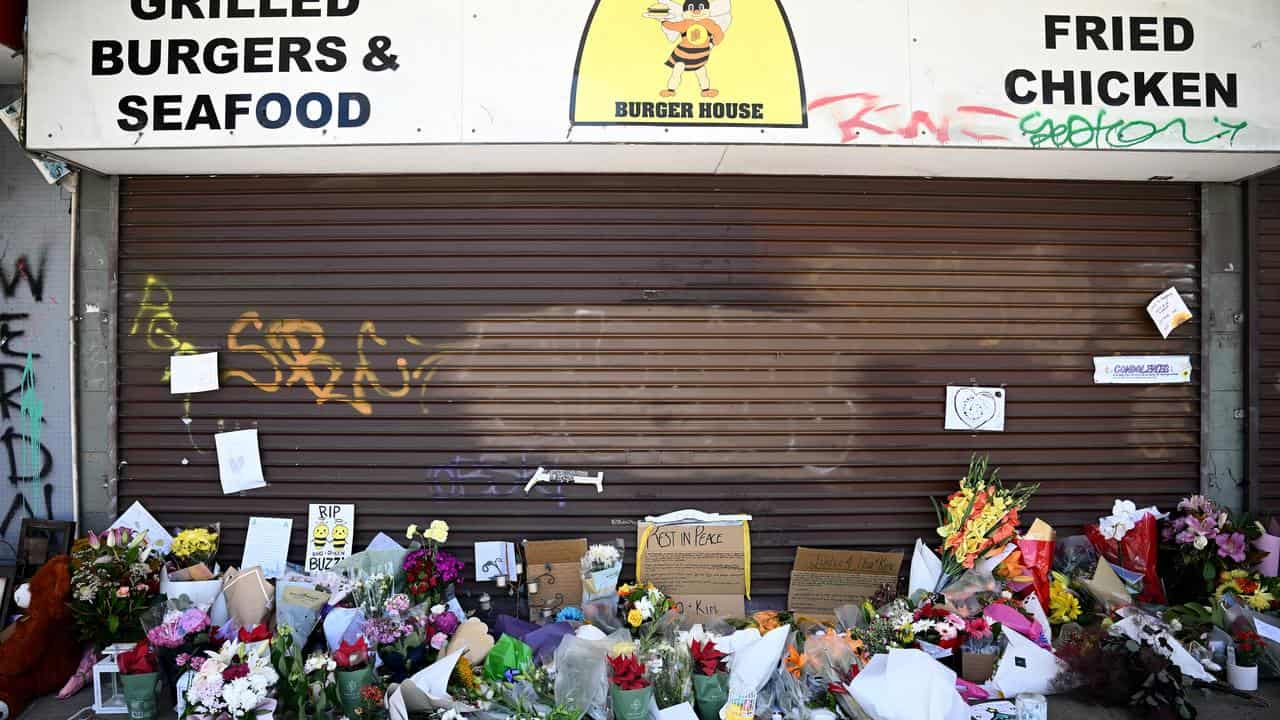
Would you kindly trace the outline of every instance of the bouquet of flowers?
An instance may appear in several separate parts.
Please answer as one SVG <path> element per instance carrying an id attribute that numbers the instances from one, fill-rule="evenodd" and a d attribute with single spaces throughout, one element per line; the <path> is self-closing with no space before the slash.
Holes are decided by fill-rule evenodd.
<path id="1" fill-rule="evenodd" d="M 631 585 L 627 584 L 618 589 L 619 611 L 627 627 L 640 636 L 641 640 L 650 640 L 660 627 L 660 621 L 676 608 L 674 603 L 651 583 Z"/>
<path id="2" fill-rule="evenodd" d="M 942 573 L 935 591 L 939 592 L 966 570 L 972 569 L 979 560 L 997 553 L 1016 536 L 1019 512 L 1026 507 L 1039 484 L 1027 486 L 1019 484 L 1010 491 L 999 480 L 998 469 L 988 472 L 989 458 L 975 456 L 971 461 L 967 475 L 961 480 L 960 489 L 949 497 L 943 506 L 934 501 L 939 525 L 936 532 L 944 540 L 941 551 Z"/>
<path id="3" fill-rule="evenodd" d="M 1138 591 L 1138 599 L 1144 602 L 1165 604 L 1165 595 L 1162 580 L 1157 571 L 1157 559 L 1158 541 L 1157 522 L 1162 516 L 1156 507 L 1138 509 L 1133 501 L 1117 499 L 1114 503 L 1111 515 L 1100 518 L 1096 525 L 1086 525 L 1083 532 L 1101 555 L 1116 568 L 1130 571 L 1137 576 L 1141 576 L 1141 587 Z"/>
<path id="4" fill-rule="evenodd" d="M 182 717 L 225 718 L 229 720 L 248 720 L 260 713 L 268 713 L 274 710 L 276 702 L 269 697 L 279 678 L 266 652 L 252 652 L 237 642 L 229 642 L 216 652 L 209 651 L 203 659 L 197 658 L 193 665 L 195 673 L 185 693 L 186 703 Z"/>
<path id="5" fill-rule="evenodd" d="M 441 546 L 448 540 L 449 524 L 435 519 L 424 532 L 412 524 L 406 531 L 406 537 L 415 544 L 403 560 L 402 569 L 405 574 L 406 589 L 415 604 L 437 605 L 443 600 L 446 588 L 461 579 L 465 565 L 460 559 L 442 550 Z"/>
<path id="6" fill-rule="evenodd" d="M 1051 575 L 1048 619 L 1052 625 L 1059 625 L 1075 621 L 1082 613 L 1079 597 L 1071 590 L 1069 579 L 1064 574 L 1052 571 Z"/>
<path id="7" fill-rule="evenodd" d="M 581 560 L 581 571 L 583 583 L 583 604 L 615 596 L 618 582 L 622 567 L 622 557 L 617 548 L 611 545 L 594 545 L 589 547 L 587 554 Z"/>
<path id="8" fill-rule="evenodd" d="M 966 631 L 968 624 L 965 619 L 945 608 L 937 606 L 930 602 L 924 602 L 913 614 L 911 627 L 912 633 L 917 643 L 926 642 L 943 650 L 958 654 L 959 649 L 966 639 Z"/>
<path id="9" fill-rule="evenodd" d="M 1205 496 L 1195 495 L 1182 500 L 1162 530 L 1162 538 L 1179 576 L 1185 574 L 1203 579 L 1205 592 L 1214 589 L 1221 573 L 1247 569 L 1263 555 L 1253 550 L 1250 541 L 1261 536 L 1261 527 L 1242 518 L 1234 517 Z"/>
<path id="10" fill-rule="evenodd" d="M 135 645 L 133 649 L 119 655 L 117 661 L 126 703 L 131 720 L 153 720 L 157 713 L 157 698 L 159 683 L 158 662 L 147 641 L 144 639 Z"/>
<path id="11" fill-rule="evenodd" d="M 212 625 L 210 616 L 203 608 L 193 605 L 183 597 L 150 609 L 144 616 L 142 622 L 146 632 L 146 638 L 160 662 L 160 667 L 170 687 L 176 687 L 176 680 L 180 673 L 189 669 L 191 658 L 203 658 L 208 650 L 217 649 L 221 644 L 217 637 L 218 628 Z"/>
<path id="12" fill-rule="evenodd" d="M 727 655 L 720 650 L 712 639 L 707 638 L 703 640 L 693 639 L 690 645 L 690 655 L 693 662 L 693 673 L 692 678 L 695 706 L 700 720 L 718 720 L 720 709 L 727 703 L 729 677 L 726 661 Z"/>
<path id="13" fill-rule="evenodd" d="M 1216 580 L 1218 584 L 1214 594 L 1215 599 L 1219 600 L 1228 592 L 1235 594 L 1240 600 L 1254 610 L 1262 612 L 1272 612 L 1280 609 L 1280 579 L 1263 577 L 1253 571 L 1239 569 L 1221 572 Z"/>
<path id="14" fill-rule="evenodd" d="M 323 717 L 339 705 L 334 674 L 337 668 L 336 662 L 325 653 L 318 652 L 303 660 L 299 655 L 291 627 L 287 625 L 277 626 L 276 636 L 270 641 L 272 663 L 279 677 L 277 691 L 280 704 L 285 710 L 295 712 L 298 719 Z"/>
<path id="15" fill-rule="evenodd" d="M 355 606 L 363 612 L 365 618 L 369 620 L 381 617 L 385 614 L 386 605 L 394 590 L 394 578 L 390 574 L 378 572 L 370 573 L 357 572 L 351 583 L 351 598 Z"/>
<path id="16" fill-rule="evenodd" d="M 887 653 L 889 649 L 909 647 L 914 641 L 914 634 L 912 628 L 914 621 L 914 612 L 907 600 L 896 598 L 876 609 L 869 600 L 861 606 L 862 617 L 859 626 L 850 628 L 851 637 L 860 642 L 862 647 L 861 660 L 868 662 L 874 655 Z"/>
<path id="17" fill-rule="evenodd" d="M 633 652 L 621 651 L 608 657 L 611 674 L 610 679 L 610 701 L 615 720 L 646 720 L 649 716 L 649 705 L 653 696 L 653 689 L 647 675 L 647 668 L 638 660 Z"/>
<path id="18" fill-rule="evenodd" d="M 203 564 L 207 569 L 212 565 L 219 549 L 220 526 L 216 524 L 210 526 L 191 528 L 180 531 L 175 537 L 170 550 L 170 557 L 178 571 L 171 573 L 171 579 L 178 581 L 189 580 L 200 580 L 208 578 L 180 576 L 182 572 Z"/>
<path id="19" fill-rule="evenodd" d="M 72 595 L 71 608 L 81 638 L 101 648 L 114 642 L 139 640 L 143 634 L 141 619 L 159 588 L 160 559 L 154 556 L 144 533 L 137 533 L 126 528 L 110 529 L 102 537 L 92 533 L 75 543 L 72 553 Z"/>

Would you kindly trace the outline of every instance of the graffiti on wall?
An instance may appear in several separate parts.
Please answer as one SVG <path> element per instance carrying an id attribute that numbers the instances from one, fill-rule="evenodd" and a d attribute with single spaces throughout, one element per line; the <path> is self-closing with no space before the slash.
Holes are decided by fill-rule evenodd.
<path id="1" fill-rule="evenodd" d="M 220 374 L 222 381 L 242 381 L 265 393 L 276 393 L 285 388 L 303 388 L 311 394 L 317 405 L 344 404 L 365 417 L 373 414 L 377 400 L 423 397 L 448 347 L 433 350 L 415 336 L 383 337 L 372 320 L 362 321 L 354 342 L 355 363 L 345 366 L 330 350 L 326 329 L 320 322 L 301 318 L 265 319 L 257 310 L 247 310 L 229 324 Z M 181 335 L 180 324 L 173 311 L 174 292 L 162 279 L 149 275 L 129 330 L 130 336 L 142 336 L 150 350 L 171 355 L 197 353 L 199 348 Z M 394 369 L 377 369 L 370 353 L 394 353 Z M 168 382 L 167 365 L 161 380 Z"/>
<path id="2" fill-rule="evenodd" d="M 912 108 L 901 103 L 883 102 L 879 93 L 855 92 L 821 97 L 810 103 L 810 111 L 827 108 L 842 143 L 876 143 L 889 135 L 909 139 L 932 138 L 938 144 L 947 145 L 963 138 L 978 144 L 991 143 L 1017 144 L 1024 141 L 1032 147 L 1115 149 L 1138 148 L 1153 142 L 1194 147 L 1215 143 L 1231 146 L 1250 123 L 1244 120 L 1234 121 L 1214 116 L 1211 123 L 1178 118 L 1156 121 L 1111 114 L 1104 108 L 1087 114 L 1075 113 L 1053 115 L 1049 111 L 1039 110 L 1019 115 L 998 108 L 974 104 L 960 104 L 940 111 Z"/>
<path id="3" fill-rule="evenodd" d="M 55 497 L 55 453 L 43 439 L 49 422 L 41 390 L 65 385 L 44 378 L 45 371 L 54 369 L 44 356 L 54 343 L 44 342 L 46 336 L 57 336 L 56 328 L 43 328 L 43 322 L 52 314 L 42 308 L 54 299 L 45 297 L 45 279 L 49 264 L 47 247 L 34 262 L 28 254 L 21 254 L 13 261 L 0 257 L 0 285 L 3 289 L 4 307 L 0 314 L 0 421 L 3 425 L 0 437 L 4 447 L 4 480 L 0 497 L 0 537 L 11 538 L 24 517 L 49 519 L 69 515 L 71 507 L 60 507 Z M 37 309 L 43 311 L 33 318 Z"/>

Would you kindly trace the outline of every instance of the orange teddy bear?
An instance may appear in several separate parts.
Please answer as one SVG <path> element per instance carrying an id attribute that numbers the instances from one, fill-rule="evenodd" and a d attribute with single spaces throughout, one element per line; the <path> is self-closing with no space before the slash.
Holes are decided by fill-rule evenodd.
<path id="1" fill-rule="evenodd" d="M 48 561 L 30 581 L 27 614 L 5 633 L 9 636 L 0 643 L 0 720 L 7 720 L 21 714 L 32 700 L 57 691 L 77 669 L 82 653 L 82 646 L 76 637 L 75 625 L 69 605 L 71 598 L 70 556 L 59 556 Z"/>

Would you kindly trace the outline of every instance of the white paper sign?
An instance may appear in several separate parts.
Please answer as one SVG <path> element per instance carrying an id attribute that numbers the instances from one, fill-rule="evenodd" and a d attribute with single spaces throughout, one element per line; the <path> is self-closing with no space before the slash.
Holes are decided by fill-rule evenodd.
<path id="1" fill-rule="evenodd" d="M 1254 618 L 1255 629 L 1258 635 L 1274 643 L 1280 643 L 1280 627 L 1277 627 L 1257 618 Z"/>
<path id="2" fill-rule="evenodd" d="M 1095 372 L 1094 379 L 1095 384 L 1181 384 L 1190 383 L 1192 368 L 1190 356 L 1124 356 L 1122 357 L 1094 357 Z"/>
<path id="3" fill-rule="evenodd" d="M 475 543 L 475 561 L 476 581 L 481 582 L 491 581 L 500 576 L 515 577 L 514 569 L 516 564 L 514 543 L 499 541 L 484 541 Z"/>
<path id="4" fill-rule="evenodd" d="M 194 355 L 175 355 L 170 357 L 170 394 L 184 394 L 205 392 L 219 389 L 218 370 L 218 354 L 214 352 Z"/>
<path id="5" fill-rule="evenodd" d="M 1006 393 L 1004 388 L 991 387 L 948 386 L 944 430 L 1002 432 L 1005 428 Z"/>
<path id="6" fill-rule="evenodd" d="M 110 527 L 111 529 L 120 528 L 127 528 L 140 532 L 145 531 L 150 545 L 154 547 L 163 555 L 167 555 L 174 539 L 145 507 L 139 502 L 135 501 Z"/>
<path id="7" fill-rule="evenodd" d="M 305 571 L 310 573 L 330 570 L 339 563 L 351 556 L 354 531 L 355 506 L 350 504 L 310 504 L 309 508 Z"/>
<path id="8" fill-rule="evenodd" d="M 267 578 L 282 578 L 287 568 L 287 559 L 291 538 L 293 520 L 288 518 L 251 517 L 246 537 L 241 570 L 259 566 Z"/>
<path id="9" fill-rule="evenodd" d="M 219 465 L 220 478 L 224 494 L 231 494 L 266 486 L 261 464 L 257 430 L 253 429 L 215 434 L 215 441 Z"/>
<path id="10" fill-rule="evenodd" d="M 1167 339 L 1174 329 L 1193 318 L 1192 315 L 1185 303 L 1175 289 L 1171 287 L 1159 295 L 1148 304 L 1147 310 L 1163 337 Z"/>

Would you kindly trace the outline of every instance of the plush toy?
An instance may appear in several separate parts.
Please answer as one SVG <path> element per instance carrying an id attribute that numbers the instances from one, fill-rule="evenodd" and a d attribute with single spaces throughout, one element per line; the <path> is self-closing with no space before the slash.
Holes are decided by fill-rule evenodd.
<path id="1" fill-rule="evenodd" d="M 8 720 L 21 714 L 32 700 L 57 691 L 76 670 L 82 654 L 69 605 L 71 597 L 70 556 L 59 556 L 48 561 L 30 581 L 28 590 L 14 593 L 19 606 L 26 599 L 26 614 L 14 626 L 0 646 L 0 720 Z"/>

